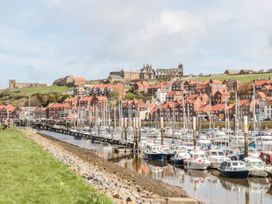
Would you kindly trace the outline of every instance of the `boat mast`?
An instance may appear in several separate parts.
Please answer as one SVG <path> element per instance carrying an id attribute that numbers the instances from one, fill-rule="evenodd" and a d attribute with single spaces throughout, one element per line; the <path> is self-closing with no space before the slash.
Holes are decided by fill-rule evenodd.
<path id="1" fill-rule="evenodd" d="M 238 138 L 237 129 L 237 125 L 238 111 L 238 102 L 237 93 L 237 89 L 235 92 L 235 106 L 236 104 L 235 109 L 235 120 L 234 118 L 235 122 L 234 132 L 235 131 L 234 133 L 236 137 L 236 147 L 238 152 Z"/>
<path id="2" fill-rule="evenodd" d="M 255 88 L 256 90 L 255 83 L 254 81 L 253 86 L 253 97 L 252 95 L 253 99 L 253 129 L 255 132 L 256 128 L 256 101 L 255 100 L 256 96 L 255 93 L 256 95 L 255 91 L 256 92 Z"/>

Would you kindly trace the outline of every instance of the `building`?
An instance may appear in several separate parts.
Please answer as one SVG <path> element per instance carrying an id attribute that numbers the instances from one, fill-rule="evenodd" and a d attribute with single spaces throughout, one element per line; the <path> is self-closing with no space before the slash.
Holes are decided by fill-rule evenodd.
<path id="1" fill-rule="evenodd" d="M 47 84 L 43 83 L 45 84 L 41 83 L 17 83 L 16 80 L 9 80 L 9 89 L 13 89 L 26 88 L 41 87 L 47 87 Z"/>
<path id="2" fill-rule="evenodd" d="M 251 74 L 255 73 L 255 71 L 251 69 L 240 69 L 242 70 L 238 73 L 241 74 Z"/>
<path id="3" fill-rule="evenodd" d="M 179 64 L 177 68 L 160 68 L 156 69 L 156 77 L 157 79 L 162 78 L 166 78 L 179 77 L 183 77 L 183 65 L 181 64 Z"/>
<path id="4" fill-rule="evenodd" d="M 69 113 L 72 108 L 69 103 L 51 103 L 53 104 L 49 104 L 47 108 L 47 114 L 48 118 L 53 119 L 62 119 L 66 118 L 69 114 Z"/>
<path id="5" fill-rule="evenodd" d="M 146 64 L 144 65 L 143 66 L 143 67 L 140 71 L 140 79 L 143 80 L 154 79 L 155 77 L 155 70 L 153 70 L 152 65 Z"/>
<path id="6" fill-rule="evenodd" d="M 227 89 L 230 91 L 237 91 L 239 87 L 240 82 L 238 80 L 234 80 L 228 79 L 230 80 L 224 80 L 222 83 L 226 85 Z"/>
<path id="7" fill-rule="evenodd" d="M 110 72 L 110 74 L 108 78 L 109 81 L 116 81 L 114 80 L 121 81 L 140 80 L 144 80 L 155 79 L 155 78 L 159 79 L 166 78 L 179 77 L 183 77 L 183 65 L 181 64 L 179 64 L 177 68 L 163 68 L 153 69 L 151 64 L 145 64 L 142 69 L 134 71 L 130 70 L 131 71 L 125 71 L 125 70 Z"/>
<path id="8" fill-rule="evenodd" d="M 132 80 L 139 80 L 140 78 L 140 71 L 129 71 L 121 70 L 120 75 L 123 79 L 127 81 Z"/>
<path id="9" fill-rule="evenodd" d="M 0 105 L 0 123 L 2 123 L 6 121 L 11 119 L 15 119 L 18 118 L 18 113 L 17 115 L 16 107 L 15 107 L 11 105 Z"/>
<path id="10" fill-rule="evenodd" d="M 240 71 L 241 70 L 228 69 L 226 70 L 225 70 L 224 74 L 229 75 L 238 75 Z"/>
<path id="11" fill-rule="evenodd" d="M 108 97 L 116 93 L 121 99 L 125 93 L 125 89 L 123 84 L 121 83 L 117 83 L 115 84 L 89 84 L 84 86 L 86 90 L 87 94 L 87 95 L 96 96 L 106 96 Z"/>
<path id="12" fill-rule="evenodd" d="M 53 84 L 53 85 L 60 86 L 76 87 L 83 86 L 86 84 L 86 79 L 83 77 L 66 76 L 66 77 L 61 78 L 54 81 Z"/>

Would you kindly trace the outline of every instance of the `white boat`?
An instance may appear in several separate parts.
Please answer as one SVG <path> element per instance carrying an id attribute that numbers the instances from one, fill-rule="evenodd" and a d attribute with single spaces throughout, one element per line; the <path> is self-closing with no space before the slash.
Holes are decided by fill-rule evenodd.
<path id="1" fill-rule="evenodd" d="M 231 161 L 233 160 L 229 161 L 222 162 L 219 168 L 220 174 L 221 176 L 231 178 L 247 178 L 249 174 L 249 171 L 245 164 L 245 162 L 241 161 Z"/>
<path id="2" fill-rule="evenodd" d="M 211 164 L 211 168 L 216 169 L 218 169 L 220 167 L 221 163 L 225 161 L 229 161 L 230 160 L 229 158 L 225 156 L 224 152 L 220 150 L 209 150 L 207 154 L 208 156 L 208 158 Z"/>
<path id="3" fill-rule="evenodd" d="M 176 151 L 176 152 L 172 158 L 171 157 L 171 161 L 174 165 L 178 166 L 182 166 L 184 165 L 184 161 L 188 159 L 190 159 L 190 154 L 186 151 L 182 151 L 183 150 L 179 151 Z"/>
<path id="4" fill-rule="evenodd" d="M 197 145 L 202 147 L 206 147 L 211 146 L 211 140 L 209 139 L 207 139 L 207 137 L 203 135 L 202 136 L 201 135 L 197 141 Z"/>
<path id="5" fill-rule="evenodd" d="M 266 177 L 267 175 L 265 167 L 265 165 L 262 160 L 258 159 L 259 158 L 250 157 L 246 157 L 244 161 L 245 161 L 246 165 L 249 170 L 249 176 L 258 177 Z"/>
<path id="6" fill-rule="evenodd" d="M 210 165 L 210 161 L 207 159 L 205 154 L 204 151 L 193 151 L 189 153 L 191 157 L 192 158 L 184 160 L 184 168 L 188 169 L 197 170 L 206 170 Z"/>
<path id="7" fill-rule="evenodd" d="M 268 150 L 268 151 L 272 149 L 272 136 L 270 135 L 263 135 L 265 136 L 260 136 L 256 137 L 256 141 L 257 149 L 264 150 Z"/>
<path id="8" fill-rule="evenodd" d="M 167 160 L 167 154 L 160 145 L 153 144 L 151 145 L 147 145 L 144 151 L 145 158 L 149 160 L 156 160 L 163 161 Z"/>

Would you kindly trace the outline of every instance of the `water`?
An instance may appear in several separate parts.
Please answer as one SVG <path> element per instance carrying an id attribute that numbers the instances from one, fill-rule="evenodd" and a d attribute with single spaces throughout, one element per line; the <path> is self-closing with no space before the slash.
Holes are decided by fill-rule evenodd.
<path id="1" fill-rule="evenodd" d="M 186 171 L 182 169 L 176 168 L 169 164 L 164 162 L 148 162 L 140 157 L 134 156 L 117 160 L 116 163 L 125 168 L 135 171 L 139 173 L 162 181 L 169 184 L 182 187 L 191 197 L 196 198 L 203 202 L 211 204 L 230 204 L 228 203 L 237 204 L 272 204 L 272 189 L 271 185 L 272 181 L 267 178 L 230 179 L 219 177 L 218 178 L 219 172 L 215 170 L 210 171 L 195 171 L 197 170 Z M 112 153 L 112 147 L 108 145 L 98 144 L 93 144 L 89 139 L 81 139 L 61 134 L 42 131 L 45 133 L 58 139 L 81 147 L 95 151 L 97 155 L 105 159 L 110 159 L 118 155 Z"/>

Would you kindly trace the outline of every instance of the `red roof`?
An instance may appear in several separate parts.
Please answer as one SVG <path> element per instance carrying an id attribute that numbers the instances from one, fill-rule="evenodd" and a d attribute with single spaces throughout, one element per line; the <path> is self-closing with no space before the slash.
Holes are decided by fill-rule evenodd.
<path id="1" fill-rule="evenodd" d="M 83 102 L 92 102 L 93 98 L 92 96 L 87 96 L 80 98 L 80 100 L 78 101 Z"/>
<path id="2" fill-rule="evenodd" d="M 220 111 L 225 109 L 225 104 L 217 104 L 211 107 L 211 111 Z"/>
<path id="3" fill-rule="evenodd" d="M 261 86 L 265 85 L 267 81 L 265 80 L 259 80 L 255 82 L 255 86 Z"/>
<path id="4" fill-rule="evenodd" d="M 97 101 L 107 101 L 109 99 L 105 96 L 97 96 L 95 97 L 99 100 Z"/>
<path id="5" fill-rule="evenodd" d="M 68 98 L 63 102 L 65 103 L 70 103 L 77 104 L 78 99 L 77 95 L 76 97 Z"/>
<path id="6" fill-rule="evenodd" d="M 10 112 L 14 112 L 16 108 L 14 106 L 10 105 L 0 105 L 0 110 L 8 110 Z"/>
<path id="7" fill-rule="evenodd" d="M 48 105 L 48 108 L 61 108 L 70 109 L 71 108 L 70 104 L 66 103 L 61 104 L 63 103 L 52 103 Z"/>
<path id="8" fill-rule="evenodd" d="M 245 106 L 250 105 L 250 102 L 252 101 L 248 100 L 240 100 L 240 106 Z"/>
<path id="9" fill-rule="evenodd" d="M 257 93 L 260 97 L 261 99 L 265 99 L 266 97 L 265 93 L 260 91 L 257 92 Z"/>

